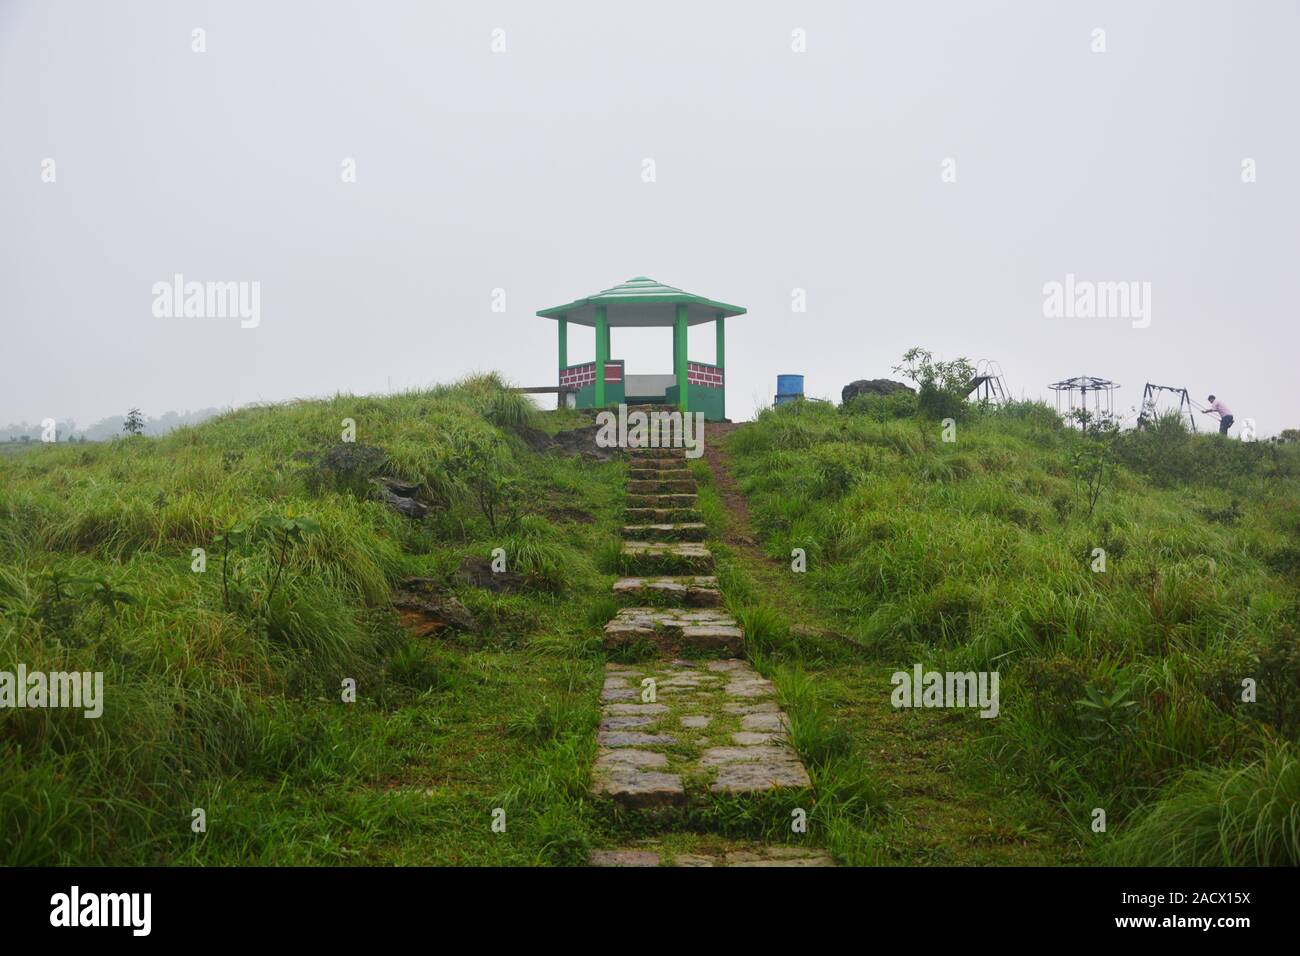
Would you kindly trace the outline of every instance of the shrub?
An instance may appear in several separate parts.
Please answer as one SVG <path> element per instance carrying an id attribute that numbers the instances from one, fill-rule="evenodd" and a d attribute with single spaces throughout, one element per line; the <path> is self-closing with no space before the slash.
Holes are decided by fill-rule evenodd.
<path id="1" fill-rule="evenodd" d="M 893 368 L 894 372 L 902 374 L 915 383 L 918 389 L 917 405 L 921 415 L 932 420 L 940 420 L 946 418 L 960 419 L 966 416 L 969 407 L 966 401 L 971 389 L 970 384 L 975 375 L 975 367 L 963 357 L 947 361 L 936 361 L 928 350 L 914 346 L 903 355 L 901 364 Z"/>
<path id="2" fill-rule="evenodd" d="M 486 520 L 491 531 L 498 531 L 498 525 L 513 526 L 518 519 L 519 489 L 504 443 L 494 435 L 468 430 L 459 435 L 458 454 L 451 466 L 452 473 L 468 494 Z"/>
<path id="3" fill-rule="evenodd" d="M 877 422 L 913 417 L 918 413 L 918 397 L 915 392 L 900 390 L 886 395 L 857 395 L 840 406 L 841 413 L 846 415 L 861 416 Z"/>

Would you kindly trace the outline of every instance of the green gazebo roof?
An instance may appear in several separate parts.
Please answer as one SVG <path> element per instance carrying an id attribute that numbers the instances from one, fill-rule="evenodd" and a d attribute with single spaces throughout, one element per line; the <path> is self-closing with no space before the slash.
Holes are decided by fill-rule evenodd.
<path id="1" fill-rule="evenodd" d="M 597 306 L 605 306 L 608 326 L 613 327 L 670 327 L 675 323 L 676 306 L 686 304 L 688 326 L 713 321 L 720 316 L 727 317 L 745 314 L 745 308 L 713 300 L 665 285 L 647 277 L 639 276 L 588 297 L 563 305 L 538 311 L 537 316 L 556 319 L 563 318 L 576 325 L 595 326 Z"/>

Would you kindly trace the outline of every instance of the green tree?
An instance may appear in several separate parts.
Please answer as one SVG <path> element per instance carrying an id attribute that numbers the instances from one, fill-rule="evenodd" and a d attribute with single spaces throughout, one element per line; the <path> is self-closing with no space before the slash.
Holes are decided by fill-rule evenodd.
<path id="1" fill-rule="evenodd" d="M 1116 446 L 1120 433 L 1118 422 L 1113 417 L 1106 415 L 1099 416 L 1082 409 L 1077 409 L 1069 415 L 1079 426 L 1070 444 L 1070 462 L 1076 498 L 1087 505 L 1087 513 L 1090 518 L 1102 493 L 1113 479 L 1116 465 Z"/>
<path id="2" fill-rule="evenodd" d="M 132 407 L 129 411 L 124 422 L 123 427 L 124 433 L 131 435 L 142 435 L 145 423 L 141 411 L 137 408 Z"/>
<path id="3" fill-rule="evenodd" d="M 926 418 L 960 418 L 966 410 L 966 399 L 971 389 L 971 382 L 975 375 L 975 368 L 964 356 L 948 361 L 936 361 L 930 351 L 914 346 L 904 354 L 900 365 L 893 367 L 895 373 L 904 375 L 918 387 L 918 409 Z"/>
<path id="4" fill-rule="evenodd" d="M 455 478 L 467 491 L 487 521 L 494 534 L 501 525 L 511 528 L 517 525 L 520 493 L 520 488 L 509 462 L 505 444 L 495 435 L 467 433 L 460 442 L 460 453 L 452 468 Z"/>

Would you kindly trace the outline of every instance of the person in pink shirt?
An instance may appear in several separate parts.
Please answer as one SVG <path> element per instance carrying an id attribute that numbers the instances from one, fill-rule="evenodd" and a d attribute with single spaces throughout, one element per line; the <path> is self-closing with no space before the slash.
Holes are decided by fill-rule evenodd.
<path id="1" fill-rule="evenodd" d="M 1220 418 L 1219 433 L 1225 436 L 1234 421 L 1234 417 L 1227 407 L 1221 400 L 1217 400 L 1215 395 L 1211 394 L 1207 400 L 1210 404 L 1208 408 L 1204 410 L 1203 414 L 1217 414 Z"/>

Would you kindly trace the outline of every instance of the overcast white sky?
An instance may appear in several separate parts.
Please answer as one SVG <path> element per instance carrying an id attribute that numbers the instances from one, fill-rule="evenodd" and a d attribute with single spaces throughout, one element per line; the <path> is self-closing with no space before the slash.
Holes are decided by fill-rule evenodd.
<path id="1" fill-rule="evenodd" d="M 1294 292 L 1300 148 L 1295 99 L 1300 83 L 1300 3 L 1272 2 L 705 3 L 251 2 L 0 2 L 0 422 L 72 417 L 82 424 L 137 404 L 147 413 L 424 385 L 494 368 L 523 385 L 555 385 L 555 324 L 533 314 L 640 274 L 749 309 L 728 324 L 729 415 L 744 419 L 773 393 L 777 373 L 805 373 L 809 395 L 833 397 L 853 378 L 886 376 L 907 346 L 1000 361 L 1014 394 L 1047 395 L 1046 383 L 1080 373 L 1115 378 L 1123 407 L 1137 403 L 1144 380 L 1188 386 L 1199 401 L 1212 390 L 1265 433 L 1300 425 Z M 1045 319 L 1042 286 L 1069 273 L 1086 280 L 1151 282 L 1151 327 L 1138 329 L 1128 319 Z M 237 319 L 155 318 L 152 285 L 177 273 L 196 280 L 260 282 L 261 325 L 243 330 Z M 671 371 L 669 332 L 614 332 L 613 353 L 639 374 Z M 692 330 L 691 358 L 713 360 L 712 325 Z M 570 331 L 571 361 L 594 354 L 590 330 Z M 793 289 L 806 289 L 807 312 L 791 312 Z M 358 181 L 344 184 L 340 164 L 354 157 Z M 1257 182 L 1242 183 L 1242 159 L 1256 161 Z M 506 313 L 490 311 L 496 287 L 506 289 Z M 944 159 L 955 159 L 957 182 L 940 180 Z M 792 51 L 792 30 L 806 30 L 806 53 Z M 206 53 L 192 52 L 194 28 L 206 30 Z M 654 159 L 657 182 L 642 182 L 643 158 Z M 504 29 L 506 52 L 492 53 L 493 29 Z M 42 182 L 43 160 L 55 160 L 56 181 Z M 1100 26 L 1107 51 L 1091 51 Z"/>

